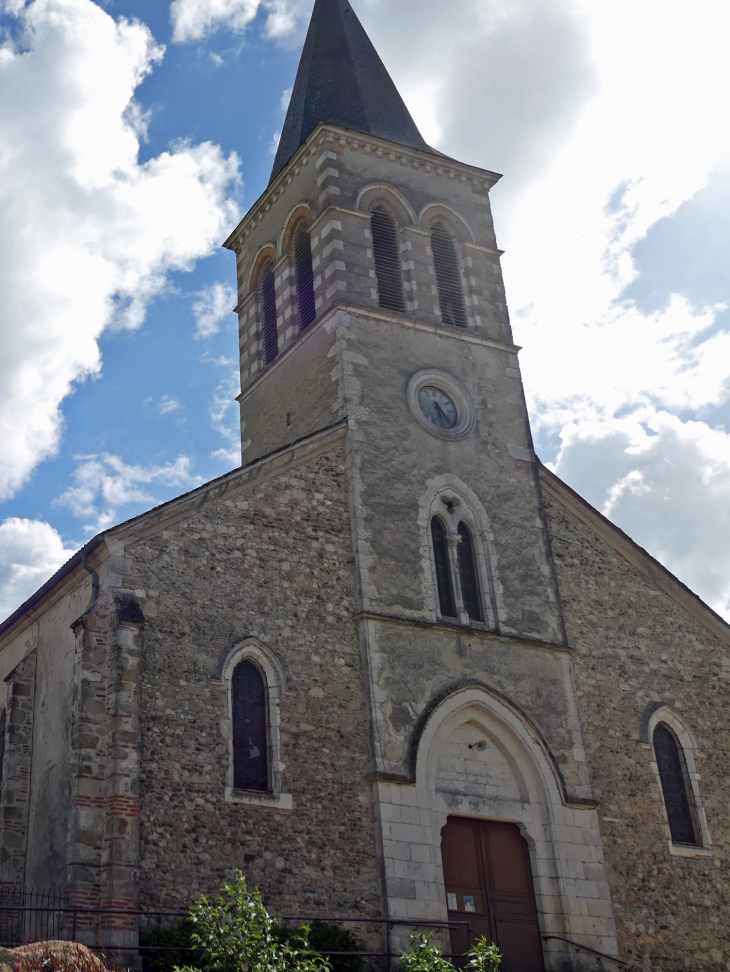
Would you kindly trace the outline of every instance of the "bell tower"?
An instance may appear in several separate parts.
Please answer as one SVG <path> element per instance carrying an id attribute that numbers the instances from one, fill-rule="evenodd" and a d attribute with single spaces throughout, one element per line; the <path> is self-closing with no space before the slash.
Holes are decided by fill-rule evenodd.
<path id="1" fill-rule="evenodd" d="M 458 581 L 452 584 L 452 606 L 439 604 L 438 573 L 427 521 L 431 504 L 427 494 L 440 482 L 445 492 L 438 513 L 444 523 L 447 565 L 458 568 L 458 512 L 468 506 L 462 487 L 472 491 L 480 507 L 479 539 L 480 609 L 471 613 L 492 631 L 559 644 L 564 635 L 519 368 L 509 322 L 488 193 L 500 176 L 446 157 L 426 144 L 348 0 L 316 0 L 269 186 L 225 244 L 237 253 L 242 394 L 240 400 L 244 464 L 341 421 L 348 426 L 353 530 L 362 609 L 430 621 L 447 616 L 464 623 L 472 620 Z"/>

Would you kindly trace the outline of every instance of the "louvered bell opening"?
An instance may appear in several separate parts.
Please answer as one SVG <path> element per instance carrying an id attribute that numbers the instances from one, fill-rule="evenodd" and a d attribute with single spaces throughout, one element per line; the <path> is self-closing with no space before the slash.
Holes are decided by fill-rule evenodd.
<path id="1" fill-rule="evenodd" d="M 278 357 L 278 338 L 274 266 L 273 262 L 266 265 L 262 273 L 261 292 L 262 304 L 264 359 L 266 366 Z"/>
<path id="2" fill-rule="evenodd" d="M 439 301 L 443 323 L 463 327 L 468 326 L 463 289 L 462 277 L 459 264 L 455 241 L 442 223 L 436 223 L 432 229 L 431 244 L 436 274 Z"/>
<path id="3" fill-rule="evenodd" d="M 310 234 L 306 228 L 302 227 L 295 236 L 294 248 L 295 270 L 300 330 L 304 330 L 314 321 L 316 317 L 311 244 Z"/>
<path id="4" fill-rule="evenodd" d="M 405 308 L 400 256 L 395 223 L 392 216 L 384 209 L 378 207 L 371 213 L 371 223 L 373 250 L 380 306 L 387 309 L 403 312 Z"/>

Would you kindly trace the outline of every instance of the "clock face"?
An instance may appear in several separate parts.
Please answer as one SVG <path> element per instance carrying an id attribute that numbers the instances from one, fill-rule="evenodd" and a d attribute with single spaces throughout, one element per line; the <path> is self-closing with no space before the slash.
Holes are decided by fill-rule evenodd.
<path id="1" fill-rule="evenodd" d="M 419 405 L 424 415 L 433 426 L 443 429 L 452 429 L 457 423 L 457 410 L 454 403 L 447 393 L 434 386 L 426 385 L 419 390 L 418 397 Z"/>

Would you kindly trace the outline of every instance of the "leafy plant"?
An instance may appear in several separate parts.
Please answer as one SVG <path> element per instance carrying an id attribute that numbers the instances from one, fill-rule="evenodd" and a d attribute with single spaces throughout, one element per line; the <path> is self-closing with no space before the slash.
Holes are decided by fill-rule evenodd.
<path id="1" fill-rule="evenodd" d="M 426 935 L 411 936 L 415 946 L 401 955 L 400 962 L 406 972 L 455 972 L 455 967 L 452 961 L 441 953 L 440 949 L 431 942 L 433 933 Z M 469 972 L 498 972 L 501 962 L 501 956 L 495 943 L 487 943 L 486 938 L 482 937 L 472 947 L 466 955 L 463 968 Z"/>
<path id="2" fill-rule="evenodd" d="M 348 931 L 335 924 L 318 920 L 314 920 L 309 928 L 309 945 L 312 950 L 320 953 L 325 952 L 357 952 L 361 950 L 361 945 L 355 937 Z M 333 972 L 363 972 L 363 963 L 360 956 L 327 955 Z M 285 940 L 299 932 L 282 926 L 276 926 L 276 933 L 280 940 Z"/>
<path id="3" fill-rule="evenodd" d="M 191 941 L 193 949 L 201 951 L 209 972 L 311 972 L 331 972 L 331 966 L 327 960 L 312 950 L 309 941 L 309 930 L 307 926 L 282 940 L 277 934 L 274 920 L 268 915 L 258 888 L 250 890 L 243 875 L 238 871 L 235 880 L 223 886 L 216 903 L 211 903 L 203 895 L 191 909 Z M 177 972 L 192 972 L 191 966 L 180 966 Z"/>

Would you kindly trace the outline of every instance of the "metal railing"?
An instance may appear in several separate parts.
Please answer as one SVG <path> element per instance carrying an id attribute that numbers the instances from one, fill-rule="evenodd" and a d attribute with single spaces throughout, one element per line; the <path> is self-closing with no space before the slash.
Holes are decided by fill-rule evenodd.
<path id="1" fill-rule="evenodd" d="M 35 941 L 56 939 L 73 942 L 103 931 L 108 936 L 116 931 L 139 931 L 141 939 L 153 928 L 151 920 L 155 920 L 158 927 L 173 920 L 179 923 L 190 916 L 189 910 L 159 910 L 104 908 L 87 908 L 64 904 L 62 895 L 0 887 L 0 946 L 12 947 Z M 397 958 L 400 954 L 392 949 L 392 932 L 395 927 L 418 929 L 448 929 L 464 926 L 470 944 L 474 933 L 468 920 L 439 921 L 433 920 L 283 914 L 274 916 L 277 922 L 322 922 L 335 925 L 357 924 L 386 926 L 386 951 L 363 950 L 343 951 L 320 950 L 320 954 L 330 957 Z M 157 946 L 141 943 L 137 945 L 108 944 L 104 945 L 89 944 L 90 949 L 107 953 L 136 953 L 143 957 L 146 953 L 194 951 L 190 947 L 182 945 Z M 104 917 L 130 920 L 127 927 L 109 925 L 99 920 Z M 445 957 L 458 957 L 445 952 Z"/>
<path id="2" fill-rule="evenodd" d="M 59 937 L 61 929 L 63 907 L 65 898 L 62 892 L 42 892 L 27 890 L 10 885 L 0 885 L 0 944 L 29 941 L 52 940 Z"/>

